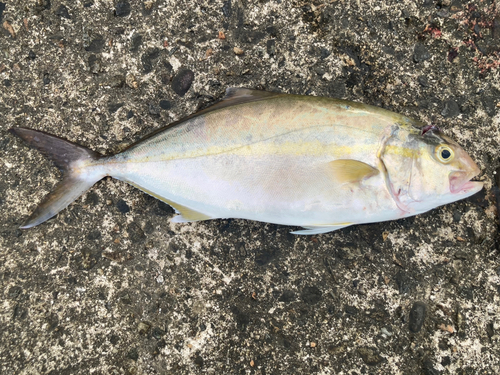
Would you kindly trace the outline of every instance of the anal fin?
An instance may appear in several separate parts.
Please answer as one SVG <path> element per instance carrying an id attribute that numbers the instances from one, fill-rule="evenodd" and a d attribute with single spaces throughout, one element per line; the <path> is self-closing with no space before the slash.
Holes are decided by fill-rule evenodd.
<path id="1" fill-rule="evenodd" d="M 179 214 L 171 219 L 171 222 L 178 223 L 182 223 L 198 221 L 207 220 L 212 219 L 212 217 L 200 212 L 194 210 L 185 206 L 178 204 L 167 199 L 161 198 L 163 201 L 173 207 Z"/>
<path id="2" fill-rule="evenodd" d="M 344 228 L 354 224 L 355 223 L 341 223 L 336 225 L 314 226 L 308 226 L 301 230 L 291 232 L 291 234 L 302 235 L 307 235 L 320 234 L 329 232 Z"/>
<path id="3" fill-rule="evenodd" d="M 207 215 L 172 201 L 157 194 L 133 182 L 127 180 L 127 183 L 141 190 L 157 199 L 162 201 L 173 207 L 175 211 L 179 214 L 171 219 L 172 222 L 177 223 L 182 223 L 198 221 L 213 219 L 213 217 Z"/>

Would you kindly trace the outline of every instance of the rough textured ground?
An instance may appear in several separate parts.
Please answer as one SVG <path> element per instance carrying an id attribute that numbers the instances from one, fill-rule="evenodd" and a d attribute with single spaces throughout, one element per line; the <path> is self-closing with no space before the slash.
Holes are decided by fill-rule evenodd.
<path id="1" fill-rule="evenodd" d="M 3 0 L 0 4 L 0 280 L 0 373 L 5 374 L 438 374 L 500 374 L 500 267 L 496 202 L 500 112 L 500 17 L 494 1 L 420 0 L 244 1 L 159 0 L 155 1 L 69 0 Z M 288 234 L 291 228 L 237 220 L 222 220 L 192 224 L 170 224 L 171 208 L 116 180 L 103 180 L 82 198 L 51 221 L 25 232 L 16 229 L 61 176 L 48 161 L 6 131 L 12 126 L 27 126 L 53 133 L 103 152 L 114 152 L 152 130 L 215 102 L 230 85 L 294 93 L 339 97 L 378 105 L 439 126 L 461 143 L 482 168 L 487 189 L 472 198 L 411 219 L 354 227 L 317 237 L 299 237 Z"/>

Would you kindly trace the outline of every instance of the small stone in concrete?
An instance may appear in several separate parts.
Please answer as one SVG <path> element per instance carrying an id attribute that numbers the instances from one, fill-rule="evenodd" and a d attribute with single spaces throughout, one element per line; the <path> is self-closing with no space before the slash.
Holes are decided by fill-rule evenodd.
<path id="1" fill-rule="evenodd" d="M 99 57 L 94 54 L 91 54 L 88 59 L 89 68 L 90 72 L 95 74 L 99 73 L 102 69 L 102 65 L 101 60 Z"/>
<path id="2" fill-rule="evenodd" d="M 127 230 L 128 236 L 131 242 L 134 243 L 138 243 L 143 241 L 147 238 L 144 232 L 141 227 L 134 223 L 132 223 L 128 225 Z"/>
<path id="3" fill-rule="evenodd" d="M 446 356 L 442 358 L 441 363 L 442 366 L 445 367 L 449 366 L 451 363 L 451 358 L 448 356 Z"/>
<path id="4" fill-rule="evenodd" d="M 449 118 L 454 117 L 460 114 L 460 109 L 458 105 L 453 99 L 450 99 L 445 102 L 445 106 L 441 113 L 442 117 Z"/>
<path id="5" fill-rule="evenodd" d="M 138 326 L 138 330 L 139 334 L 146 334 L 149 330 L 151 327 L 151 325 L 149 323 L 145 322 L 140 322 Z"/>
<path id="6" fill-rule="evenodd" d="M 93 191 L 91 191 L 86 194 L 85 204 L 95 206 L 99 204 L 99 196 Z"/>
<path id="7" fill-rule="evenodd" d="M 149 50 L 141 56 L 141 59 L 144 73 L 150 73 L 153 69 L 153 63 L 158 59 L 160 55 L 160 51 L 158 48 L 154 48 Z"/>
<path id="8" fill-rule="evenodd" d="M 434 366 L 433 362 L 429 359 L 428 358 L 423 361 L 422 371 L 423 370 L 424 375 L 440 375 L 441 373 L 440 371 L 434 368 Z"/>
<path id="9" fill-rule="evenodd" d="M 410 331 L 414 333 L 418 333 L 421 329 L 423 325 L 425 319 L 426 313 L 426 305 L 422 302 L 415 302 L 412 307 L 410 311 L 409 318 L 409 327 Z"/>
<path id="10" fill-rule="evenodd" d="M 231 5 L 231 0 L 225 0 L 223 4 L 222 11 L 223 15 L 228 18 L 230 17 L 232 12 Z"/>
<path id="11" fill-rule="evenodd" d="M 114 113 L 125 104 L 122 102 L 120 103 L 110 103 L 108 106 L 108 110 L 110 113 Z"/>
<path id="12" fill-rule="evenodd" d="M 422 75 L 418 77 L 417 80 L 420 85 L 424 87 L 428 87 L 429 85 L 428 78 L 426 76 Z"/>
<path id="13" fill-rule="evenodd" d="M 161 100 L 159 104 L 161 109 L 166 110 L 171 109 L 172 107 L 172 105 L 170 101 L 166 100 Z"/>
<path id="14" fill-rule="evenodd" d="M 3 17 L 3 13 L 6 7 L 6 4 L 2 2 L 0 2 L 0 21 L 1 21 Z"/>
<path id="15" fill-rule="evenodd" d="M 341 79 L 338 79 L 334 81 L 329 85 L 329 95 L 330 95 L 335 98 L 344 98 L 346 93 L 346 86 L 345 81 Z"/>
<path id="16" fill-rule="evenodd" d="M 175 212 L 172 207 L 165 203 L 161 201 L 157 200 L 156 203 L 157 204 L 153 206 L 153 213 L 158 216 L 166 216 L 173 215 Z"/>
<path id="17" fill-rule="evenodd" d="M 113 87 L 114 88 L 119 88 L 124 86 L 125 82 L 125 77 L 122 75 L 114 75 L 114 76 L 110 78 L 108 82 L 109 86 Z"/>
<path id="18" fill-rule="evenodd" d="M 126 202 L 122 199 L 120 199 L 117 203 L 116 205 L 118 209 L 121 213 L 126 213 L 130 212 L 130 208 Z"/>
<path id="19" fill-rule="evenodd" d="M 276 44 L 276 43 L 275 39 L 269 39 L 266 44 L 267 52 L 270 56 L 273 56 L 275 54 L 276 50 L 275 46 Z"/>
<path id="20" fill-rule="evenodd" d="M 154 338 L 159 340 L 165 333 L 163 330 L 158 327 L 154 327 L 152 331 L 152 335 Z"/>
<path id="21" fill-rule="evenodd" d="M 400 270 L 395 276 L 395 281 L 398 287 L 399 293 L 402 294 L 406 294 L 413 290 L 415 282 L 414 281 L 409 275 L 406 271 Z"/>
<path id="22" fill-rule="evenodd" d="M 316 304 L 322 300 L 322 293 L 316 286 L 312 286 L 310 287 L 306 287 L 302 290 L 301 299 L 307 304 L 312 304 L 310 305 Z"/>
<path id="23" fill-rule="evenodd" d="M 160 114 L 160 107 L 157 105 L 153 103 L 150 103 L 148 107 L 148 113 L 154 116 L 159 116 Z"/>
<path id="24" fill-rule="evenodd" d="M 93 39 L 90 43 L 88 47 L 85 48 L 86 51 L 96 53 L 101 53 L 105 45 L 105 41 L 102 36 L 97 36 L 97 37 Z"/>
<path id="25" fill-rule="evenodd" d="M 417 43 L 414 48 L 414 52 L 413 57 L 414 62 L 417 63 L 430 59 L 431 56 L 428 50 L 423 44 L 419 43 Z"/>
<path id="26" fill-rule="evenodd" d="M 17 298 L 18 296 L 22 294 L 22 288 L 18 286 L 14 286 L 10 288 L 8 292 L 8 296 L 13 299 Z"/>
<path id="27" fill-rule="evenodd" d="M 354 306 L 346 305 L 344 310 L 347 315 L 353 316 L 357 315 L 359 310 Z"/>
<path id="28" fill-rule="evenodd" d="M 71 19 L 71 17 L 67 8 L 65 5 L 61 4 L 57 9 L 55 12 L 55 14 L 63 18 L 70 19 Z"/>
<path id="29" fill-rule="evenodd" d="M 121 1 L 117 3 L 115 7 L 115 15 L 118 17 L 125 17 L 129 15 L 131 11 L 131 7 L 130 4 L 126 1 Z"/>
<path id="30" fill-rule="evenodd" d="M 137 33 L 136 33 L 132 36 L 131 40 L 130 49 L 131 52 L 136 52 L 139 48 L 141 46 L 142 42 L 143 39 L 141 34 Z"/>
<path id="31" fill-rule="evenodd" d="M 137 348 L 133 348 L 135 349 L 131 349 L 127 354 L 127 357 L 134 361 L 137 361 L 139 357 L 138 351 Z"/>
<path id="32" fill-rule="evenodd" d="M 172 89 L 181 97 L 185 95 L 191 86 L 194 79 L 194 74 L 192 70 L 186 69 L 181 69 L 174 77 L 172 81 Z"/>
<path id="33" fill-rule="evenodd" d="M 279 299 L 280 302 L 291 302 L 295 300 L 296 298 L 295 294 L 293 291 L 289 290 L 284 290 L 280 298 Z"/>
<path id="34" fill-rule="evenodd" d="M 362 348 L 358 348 L 357 352 L 358 352 L 364 362 L 368 365 L 373 366 L 378 364 L 382 362 L 384 360 L 383 359 L 378 352 L 377 348 L 363 347 Z"/>
<path id="35" fill-rule="evenodd" d="M 193 361 L 198 367 L 202 367 L 204 362 L 203 358 L 201 356 L 197 355 L 194 359 Z"/>
<path id="36" fill-rule="evenodd" d="M 320 55 L 321 59 L 324 59 L 328 57 L 331 53 L 331 51 L 329 51 L 329 50 L 325 48 L 321 48 L 320 51 Z"/>

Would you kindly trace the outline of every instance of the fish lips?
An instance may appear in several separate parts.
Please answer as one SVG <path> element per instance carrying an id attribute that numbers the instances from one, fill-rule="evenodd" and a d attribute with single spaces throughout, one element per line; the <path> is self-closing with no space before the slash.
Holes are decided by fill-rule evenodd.
<path id="1" fill-rule="evenodd" d="M 450 173 L 449 177 L 450 191 L 452 194 L 469 196 L 475 194 L 483 188 L 484 183 L 479 181 L 472 181 L 470 180 L 479 174 L 479 170 L 475 170 L 472 172 L 456 171 Z"/>

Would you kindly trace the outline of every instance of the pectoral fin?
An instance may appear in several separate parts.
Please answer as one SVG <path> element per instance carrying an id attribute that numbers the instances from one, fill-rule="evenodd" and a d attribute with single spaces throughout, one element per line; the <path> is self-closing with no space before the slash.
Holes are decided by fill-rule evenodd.
<path id="1" fill-rule="evenodd" d="M 355 223 L 340 223 L 336 225 L 316 226 L 312 226 L 304 227 L 304 230 L 300 230 L 291 232 L 291 234 L 302 235 L 307 235 L 320 234 L 329 232 L 337 230 L 354 224 Z"/>
<path id="2" fill-rule="evenodd" d="M 379 173 L 379 170 L 365 163 L 359 161 L 347 159 L 338 159 L 329 163 L 329 169 L 332 175 L 332 178 L 337 182 L 342 183 L 349 183 L 358 182 L 376 175 Z"/>

